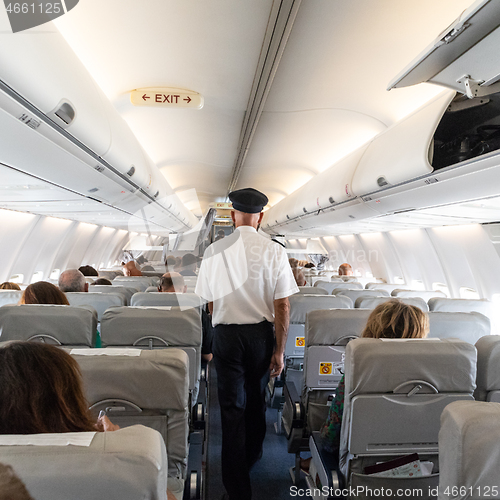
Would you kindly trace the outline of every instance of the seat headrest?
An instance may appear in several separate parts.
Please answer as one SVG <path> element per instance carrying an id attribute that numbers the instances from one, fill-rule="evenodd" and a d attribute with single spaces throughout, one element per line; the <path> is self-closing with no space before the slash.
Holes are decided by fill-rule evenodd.
<path id="1" fill-rule="evenodd" d="M 66 345 L 79 345 L 91 347 L 95 345 L 97 325 L 97 314 L 95 310 L 87 306 L 45 305 L 24 305 L 14 306 L 8 305 L 0 308 L 0 340 L 4 341 L 11 340 L 28 340 L 37 335 L 43 335 L 47 343 L 52 343 Z"/>
<path id="2" fill-rule="evenodd" d="M 140 338 L 155 336 L 164 340 L 170 346 L 186 346 L 201 347 L 201 317 L 198 311 L 194 308 L 183 310 L 178 307 L 115 307 L 107 310 L 102 317 L 101 326 L 101 338 L 103 343 L 107 345 L 118 345 L 131 346 Z"/>
<path id="3" fill-rule="evenodd" d="M 392 296 L 399 298 L 419 297 L 427 301 L 435 297 L 447 297 L 444 293 L 438 290 L 416 290 L 398 289 L 394 289 L 391 293 Z"/>
<path id="4" fill-rule="evenodd" d="M 139 425 L 135 425 L 112 432 L 97 432 L 89 446 L 32 446 L 0 445 L 0 462 L 11 465 L 15 472 L 37 499 L 66 500 L 70 499 L 93 500 L 111 492 L 113 497 L 122 500 L 134 500 L 141 498 L 152 500 L 164 500 L 167 486 L 167 461 L 165 444 L 160 433 L 155 430 Z"/>
<path id="5" fill-rule="evenodd" d="M 477 354 L 478 358 L 477 383 L 476 399 L 482 400 L 486 400 L 486 396 L 489 391 L 500 390 L 500 336 L 496 335 L 482 336 L 476 343 Z"/>
<path id="6" fill-rule="evenodd" d="M 358 308 L 374 309 L 376 307 L 380 304 L 385 302 L 393 298 L 389 296 L 383 297 L 375 297 L 361 296 L 355 300 L 355 307 Z M 398 300 L 406 304 L 414 306 L 420 308 L 423 312 L 428 312 L 429 308 L 426 302 L 421 298 L 416 297 L 402 298 L 398 297 Z"/>
<path id="7" fill-rule="evenodd" d="M 415 385 L 401 386 L 409 381 L 422 381 L 428 383 L 440 392 L 449 392 L 472 393 L 475 387 L 476 371 L 476 350 L 474 346 L 461 340 L 449 339 L 405 339 L 389 340 L 362 338 L 350 341 L 346 348 L 345 364 L 346 390 L 352 399 L 356 394 L 377 393 L 408 392 Z M 424 383 L 419 394 L 433 392 Z"/>
<path id="8" fill-rule="evenodd" d="M 313 295 L 328 295 L 328 291 L 320 287 L 302 286 L 304 287 L 298 287 L 299 289 L 299 294 L 304 294 L 304 295 L 308 294 Z"/>
<path id="9" fill-rule="evenodd" d="M 354 302 L 360 297 L 389 297 L 389 293 L 385 290 L 371 289 L 370 290 L 364 289 L 343 289 L 339 288 L 333 290 L 332 293 L 333 295 L 342 296 L 346 296 L 350 298 Z"/>
<path id="10" fill-rule="evenodd" d="M 189 385 L 189 365 L 188 356 L 183 350 L 177 349 L 151 350 L 141 350 L 138 358 L 125 355 L 89 355 L 89 350 L 81 350 L 83 355 L 79 354 L 79 349 L 71 349 L 71 354 L 79 364 L 84 382 L 86 398 L 90 406 L 107 399 L 121 399 L 132 402 L 142 409 L 163 409 L 182 410 L 188 407 Z M 98 349 L 97 351 L 106 351 L 106 349 Z"/>
<path id="11" fill-rule="evenodd" d="M 75 306 L 85 305 L 93 307 L 96 311 L 98 316 L 99 321 L 102 317 L 103 313 L 110 307 L 120 306 L 124 306 L 126 302 L 126 298 L 122 295 L 114 293 L 84 292 L 67 292 L 66 296 L 70 305 Z"/>
<path id="12" fill-rule="evenodd" d="M 307 314 L 305 330 L 306 346 L 317 345 L 332 345 L 342 338 L 357 337 L 361 334 L 366 325 L 367 320 L 371 312 L 370 310 L 358 309 L 333 309 L 329 310 L 316 310 Z"/>
<path id="13" fill-rule="evenodd" d="M 18 290 L 0 290 L 0 307 L 4 305 L 10 304 L 14 305 L 18 304 L 19 300 L 21 299 L 22 295 L 23 292 Z"/>
<path id="14" fill-rule="evenodd" d="M 468 342 L 474 344 L 482 337 L 486 335 L 490 335 L 491 330 L 490 321 L 487 317 L 479 313 L 473 312 L 468 313 L 462 312 L 429 312 L 430 331 L 429 338 L 458 338 Z"/>
<path id="15" fill-rule="evenodd" d="M 440 489 L 465 487 L 465 491 L 473 490 L 474 494 L 469 498 L 484 498 L 483 491 L 491 491 L 492 486 L 498 487 L 498 472 L 500 464 L 500 404 L 472 401 L 456 401 L 446 406 L 441 416 L 441 426 L 439 434 L 439 441 Z M 498 493 L 492 496 L 498 497 Z"/>
<path id="16" fill-rule="evenodd" d="M 452 312 L 478 312 L 488 317 L 491 317 L 492 311 L 492 304 L 489 300 L 483 299 L 454 299 L 439 297 L 436 297 L 429 299 L 428 303 L 430 311 Z"/>
<path id="17" fill-rule="evenodd" d="M 174 293 L 152 292 L 141 292 L 134 294 L 131 300 L 131 306 L 170 306 L 179 307 L 183 310 L 188 308 L 201 307 L 202 301 L 200 297 L 193 293 Z"/>
<path id="18" fill-rule="evenodd" d="M 350 298 L 346 297 L 339 297 L 328 295 L 305 295 L 298 294 L 292 295 L 289 299 L 290 303 L 290 323 L 295 324 L 305 324 L 307 313 L 315 310 L 334 309 L 353 308 L 353 304 Z"/>

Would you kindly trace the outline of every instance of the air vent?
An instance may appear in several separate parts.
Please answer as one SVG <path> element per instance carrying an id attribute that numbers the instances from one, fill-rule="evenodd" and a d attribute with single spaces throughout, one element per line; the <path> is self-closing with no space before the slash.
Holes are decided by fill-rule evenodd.
<path id="1" fill-rule="evenodd" d="M 379 187 L 383 187 L 389 185 L 388 181 L 385 179 L 386 178 L 382 176 L 377 179 L 377 183 Z"/>
<path id="2" fill-rule="evenodd" d="M 159 195 L 159 191 L 157 191 L 154 195 L 153 197 L 156 199 Z"/>
<path id="3" fill-rule="evenodd" d="M 134 175 L 135 171 L 136 170 L 134 165 L 133 164 L 127 173 L 128 176 L 131 177 Z"/>
<path id="4" fill-rule="evenodd" d="M 105 167 L 101 165 L 97 165 L 93 168 L 97 171 L 101 173 L 105 171 Z"/>
<path id="5" fill-rule="evenodd" d="M 76 114 L 74 109 L 69 102 L 62 102 L 56 110 L 54 111 L 54 115 L 60 119 L 66 125 L 70 125 L 74 119 Z"/>
<path id="6" fill-rule="evenodd" d="M 329 201 L 332 205 L 334 202 L 334 201 L 333 197 L 329 197 Z"/>
<path id="7" fill-rule="evenodd" d="M 307 211 L 305 207 L 303 207 L 303 212 L 306 213 L 307 213 Z"/>
<path id="8" fill-rule="evenodd" d="M 286 216 L 289 221 L 290 219 L 290 218 L 288 214 Z"/>
<path id="9" fill-rule="evenodd" d="M 87 191 L 90 193 L 94 193 L 98 191 L 99 189 L 97 188 L 93 188 Z"/>
<path id="10" fill-rule="evenodd" d="M 354 219 L 355 219 L 355 216 L 351 215 L 349 215 L 349 218 Z"/>

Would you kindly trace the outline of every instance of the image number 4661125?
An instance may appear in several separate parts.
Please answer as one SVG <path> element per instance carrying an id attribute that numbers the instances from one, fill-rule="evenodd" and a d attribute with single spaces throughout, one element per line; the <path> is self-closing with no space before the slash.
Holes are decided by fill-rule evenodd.
<path id="1" fill-rule="evenodd" d="M 5 7 L 13 33 L 23 31 L 49 22 L 65 14 L 72 9 L 78 4 L 79 0 L 36 0 L 18 1 L 4 0 Z"/>

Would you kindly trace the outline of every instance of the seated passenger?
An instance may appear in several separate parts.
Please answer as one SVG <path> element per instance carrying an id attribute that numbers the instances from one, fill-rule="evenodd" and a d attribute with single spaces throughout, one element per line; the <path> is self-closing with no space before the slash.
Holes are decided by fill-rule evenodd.
<path id="1" fill-rule="evenodd" d="M 353 274 L 353 270 L 351 265 L 347 263 L 344 263 L 339 266 L 338 271 L 339 276 L 352 276 Z"/>
<path id="2" fill-rule="evenodd" d="M 289 263 L 291 268 L 293 269 L 298 267 L 298 259 L 293 258 L 289 258 Z"/>
<path id="3" fill-rule="evenodd" d="M 306 286 L 307 282 L 303 271 L 297 267 L 291 269 L 294 276 L 296 282 L 298 287 Z"/>
<path id="4" fill-rule="evenodd" d="M 429 331 L 429 316 L 419 308 L 415 306 L 405 304 L 397 299 L 391 299 L 379 305 L 373 310 L 368 318 L 366 326 L 361 335 L 362 338 L 385 338 L 394 339 L 425 338 Z M 340 443 L 340 435 L 343 413 L 345 384 L 344 376 L 342 376 L 330 407 L 328 417 L 321 430 L 322 445 L 325 450 L 338 455 Z M 310 459 L 301 460 L 301 468 L 306 471 L 309 469 Z"/>
<path id="5" fill-rule="evenodd" d="M 9 282 L 5 282 L 1 284 L 0 285 L 0 290 L 16 290 L 20 291 L 21 289 L 19 285 L 15 283 Z"/>
<path id="6" fill-rule="evenodd" d="M 33 499 L 27 490 L 24 484 L 15 473 L 11 466 L 9 465 L 0 464 L 0 500 L 33 500 Z"/>
<path id="7" fill-rule="evenodd" d="M 225 237 L 225 233 L 223 229 L 221 229 L 217 231 L 217 236 L 214 241 L 218 241 L 224 238 Z"/>
<path id="8" fill-rule="evenodd" d="M 183 276 L 178 273 L 172 272 L 163 275 L 158 286 L 158 292 L 171 293 L 186 293 L 187 287 L 185 284 Z M 210 317 L 204 309 L 202 309 L 202 330 L 203 334 L 202 345 L 202 358 L 208 362 L 213 358 L 212 351 L 213 329 Z"/>
<path id="9" fill-rule="evenodd" d="M 313 263 L 309 262 L 305 264 L 304 267 L 304 268 L 309 269 L 313 268 L 316 266 Z"/>
<path id="10" fill-rule="evenodd" d="M 51 283 L 43 281 L 41 281 L 29 285 L 24 291 L 19 302 L 19 305 L 28 304 L 45 304 L 66 305 L 70 305 L 65 295 L 61 290 Z"/>
<path id="11" fill-rule="evenodd" d="M 183 256 L 181 262 L 182 269 L 180 272 L 181 275 L 186 276 L 197 276 L 196 273 L 198 259 L 192 254 L 188 253 Z"/>
<path id="12" fill-rule="evenodd" d="M 171 255 L 167 256 L 165 261 L 165 265 L 167 272 L 173 272 L 175 267 L 177 263 L 176 259 L 174 255 Z"/>
<path id="13" fill-rule="evenodd" d="M 70 269 L 61 273 L 58 282 L 59 289 L 63 292 L 88 292 L 89 284 L 86 282 L 85 277 L 82 272 L 77 269 Z"/>
<path id="14" fill-rule="evenodd" d="M 32 342 L 9 342 L 0 347 L 0 434 L 30 434 L 97 431 L 103 432 L 119 430 L 119 426 L 113 424 L 105 415 L 94 421 L 88 409 L 88 404 L 85 400 L 82 379 L 77 362 L 66 351 L 51 345 Z M 174 498 L 168 490 L 168 500 Z M 10 500 L 18 497 L 6 497 Z"/>
<path id="15" fill-rule="evenodd" d="M 99 276 L 98 272 L 96 269 L 89 265 L 84 265 L 86 266 L 82 266 L 78 269 L 84 276 L 89 277 L 95 277 Z"/>
<path id="16" fill-rule="evenodd" d="M 112 282 L 109 280 L 105 278 L 97 278 L 99 279 L 95 280 L 93 284 L 96 285 L 111 285 L 112 287 Z"/>
<path id="17" fill-rule="evenodd" d="M 123 272 L 124 276 L 143 276 L 141 270 L 137 269 L 136 265 L 134 261 L 130 261 L 123 265 Z"/>

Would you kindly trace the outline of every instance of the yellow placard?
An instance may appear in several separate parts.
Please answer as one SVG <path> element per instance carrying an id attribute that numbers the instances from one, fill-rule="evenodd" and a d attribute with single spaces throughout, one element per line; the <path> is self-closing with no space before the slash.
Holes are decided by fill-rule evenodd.
<path id="1" fill-rule="evenodd" d="M 331 362 L 320 362 L 319 365 L 319 374 L 322 375 L 331 375 L 333 372 L 333 363 Z"/>
<path id="2" fill-rule="evenodd" d="M 296 347 L 304 347 L 305 345 L 305 337 L 296 337 L 295 344 Z"/>

